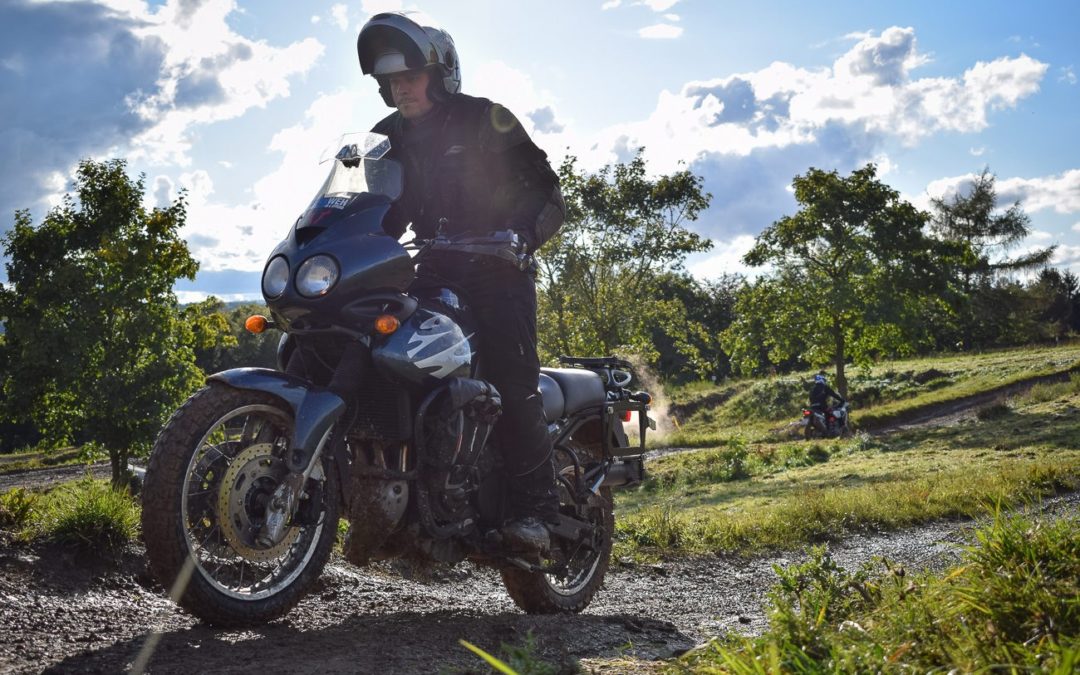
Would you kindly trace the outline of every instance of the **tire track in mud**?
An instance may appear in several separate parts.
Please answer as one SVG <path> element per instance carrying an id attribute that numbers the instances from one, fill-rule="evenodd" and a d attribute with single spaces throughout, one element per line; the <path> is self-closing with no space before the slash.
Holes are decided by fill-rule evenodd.
<path id="1" fill-rule="evenodd" d="M 479 661 L 457 643 L 462 638 L 495 653 L 502 642 L 520 645 L 532 633 L 539 656 L 559 664 L 579 660 L 588 670 L 620 658 L 607 672 L 645 672 L 651 660 L 668 658 L 718 635 L 734 632 L 753 635 L 767 627 L 763 604 L 775 577 L 773 566 L 797 562 L 804 554 L 790 553 L 753 558 L 711 557 L 672 560 L 658 565 L 612 565 L 604 586 L 584 614 L 568 616 L 528 616 L 519 612 L 504 592 L 496 571 L 468 566 L 437 570 L 424 579 L 411 578 L 408 568 L 387 563 L 359 570 L 335 555 L 315 589 L 284 619 L 256 630 L 225 631 L 206 626 L 177 608 L 146 572 L 142 548 L 125 552 L 119 563 L 56 548 L 26 549 L 0 544 L 0 672 L 120 672 L 142 663 L 150 673 L 289 671 L 299 673 L 410 673 L 482 668 Z M 850 569 L 875 557 L 885 557 L 912 570 L 939 570 L 955 562 L 972 521 L 939 521 L 908 530 L 852 536 L 829 546 L 836 561 Z M 903 422 L 873 430 L 879 433 L 940 422 L 1041 382 L 1065 380 L 1070 372 L 1036 378 L 939 406 Z M 76 465 L 0 476 L 0 492 L 14 486 L 44 486 L 84 476 L 86 467 Z M 1076 514 L 1080 493 L 1070 493 L 1046 501 L 1043 509 L 1053 515 Z M 97 465 L 93 471 L 107 477 L 108 465 Z"/>
<path id="2" fill-rule="evenodd" d="M 256 630 L 226 631 L 207 627 L 174 606 L 144 571 L 140 550 L 129 551 L 118 571 L 115 561 L 83 560 L 69 551 L 3 549 L 0 553 L 0 603 L 5 631 L 0 632 L 0 672 L 116 672 L 129 669 L 142 657 L 148 673 L 289 671 L 299 673 L 401 673 L 438 672 L 446 668 L 481 668 L 480 662 L 457 643 L 461 638 L 494 652 L 502 642 L 520 645 L 531 632 L 540 657 L 564 664 L 576 659 L 589 669 L 615 658 L 649 660 L 668 658 L 704 641 L 730 632 L 757 633 L 767 625 L 762 602 L 775 577 L 772 567 L 798 561 L 801 552 L 746 559 L 714 557 L 674 560 L 658 565 L 615 565 L 591 606 L 582 615 L 528 616 L 515 609 L 492 570 L 467 566 L 437 570 L 424 580 L 410 578 L 401 567 L 386 564 L 360 570 L 334 557 L 314 591 L 284 619 Z M 939 570 L 955 562 L 972 521 L 941 521 L 904 531 L 853 536 L 830 546 L 839 564 L 851 568 L 880 555 L 913 570 Z M 1076 513 L 1080 492 L 1048 499 L 1043 509 L 1053 515 Z M 610 672 L 627 672 L 635 667 L 624 660 Z"/>

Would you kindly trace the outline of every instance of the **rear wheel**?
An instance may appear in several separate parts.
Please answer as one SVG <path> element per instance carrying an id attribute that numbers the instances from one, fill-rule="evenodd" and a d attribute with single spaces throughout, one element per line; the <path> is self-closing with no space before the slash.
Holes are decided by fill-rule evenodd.
<path id="1" fill-rule="evenodd" d="M 601 488 L 583 504 L 578 504 L 571 496 L 574 467 L 569 458 L 557 453 L 561 461 L 557 466 L 561 513 L 589 523 L 594 529 L 592 537 L 585 542 L 570 542 L 556 538 L 552 539 L 552 559 L 565 565 L 565 573 L 556 575 L 510 567 L 502 569 L 502 579 L 510 596 L 519 607 L 528 613 L 563 613 L 580 612 L 587 606 L 603 582 L 610 560 L 614 522 L 611 488 Z M 575 449 L 583 466 L 600 460 L 585 450 Z"/>
<path id="2" fill-rule="evenodd" d="M 296 605 L 320 574 L 329 557 L 335 536 L 338 513 L 336 472 L 316 467 L 305 488 L 309 498 L 301 501 L 296 520 L 277 529 L 266 526 L 269 503 L 289 472 L 283 459 L 294 426 L 291 411 L 277 398 L 260 392 L 235 389 L 214 381 L 195 394 L 175 413 L 158 438 L 147 469 L 143 495 L 142 530 L 152 571 L 174 599 L 191 613 L 212 624 L 231 627 L 259 624 L 280 617 Z"/>

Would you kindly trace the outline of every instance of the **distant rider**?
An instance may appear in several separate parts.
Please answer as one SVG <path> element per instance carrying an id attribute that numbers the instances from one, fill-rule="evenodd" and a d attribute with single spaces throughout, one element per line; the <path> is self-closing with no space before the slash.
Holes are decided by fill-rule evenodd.
<path id="1" fill-rule="evenodd" d="M 812 411 L 827 415 L 831 409 L 828 404 L 830 398 L 835 399 L 839 405 L 844 405 L 847 401 L 828 386 L 824 373 L 820 373 L 814 376 L 814 384 L 809 395 L 810 407 Z"/>

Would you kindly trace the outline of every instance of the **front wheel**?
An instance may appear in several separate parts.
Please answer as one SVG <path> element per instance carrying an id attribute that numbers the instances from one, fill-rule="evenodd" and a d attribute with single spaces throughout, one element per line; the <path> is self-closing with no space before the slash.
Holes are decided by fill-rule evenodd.
<path id="1" fill-rule="evenodd" d="M 158 438 L 148 465 L 143 494 L 142 527 L 151 569 L 173 599 L 197 617 L 217 626 L 236 627 L 260 624 L 282 616 L 295 606 L 317 579 L 329 557 L 335 539 L 338 510 L 336 472 L 317 465 L 305 487 L 306 499 L 301 501 L 297 517 L 272 537 L 264 526 L 270 500 L 289 472 L 283 457 L 294 430 L 291 411 L 278 398 L 258 391 L 238 390 L 213 381 L 190 398 L 172 417 Z"/>
<path id="2" fill-rule="evenodd" d="M 502 569 L 502 578 L 508 593 L 517 605 L 527 613 L 540 614 L 580 612 L 587 606 L 602 584 L 609 565 L 614 527 L 613 502 L 610 488 L 601 488 L 583 504 L 576 503 L 569 488 L 573 485 L 574 465 L 568 460 L 557 465 L 561 513 L 588 522 L 595 529 L 589 541 L 575 543 L 553 538 L 552 558 L 565 565 L 565 573 L 559 575 L 527 571 L 513 566 Z M 584 451 L 579 451 L 579 458 L 584 465 L 599 460 Z"/>

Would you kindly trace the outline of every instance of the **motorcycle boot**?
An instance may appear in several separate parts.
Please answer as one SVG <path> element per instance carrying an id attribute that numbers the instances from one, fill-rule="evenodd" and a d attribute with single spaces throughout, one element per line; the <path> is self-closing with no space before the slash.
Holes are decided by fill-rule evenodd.
<path id="1" fill-rule="evenodd" d="M 501 529 L 504 543 L 512 550 L 516 552 L 538 553 L 544 556 L 551 548 L 549 526 L 558 522 L 559 502 L 554 483 L 554 470 L 550 457 L 525 475 L 512 477 L 509 487 L 510 497 L 511 518 Z"/>

